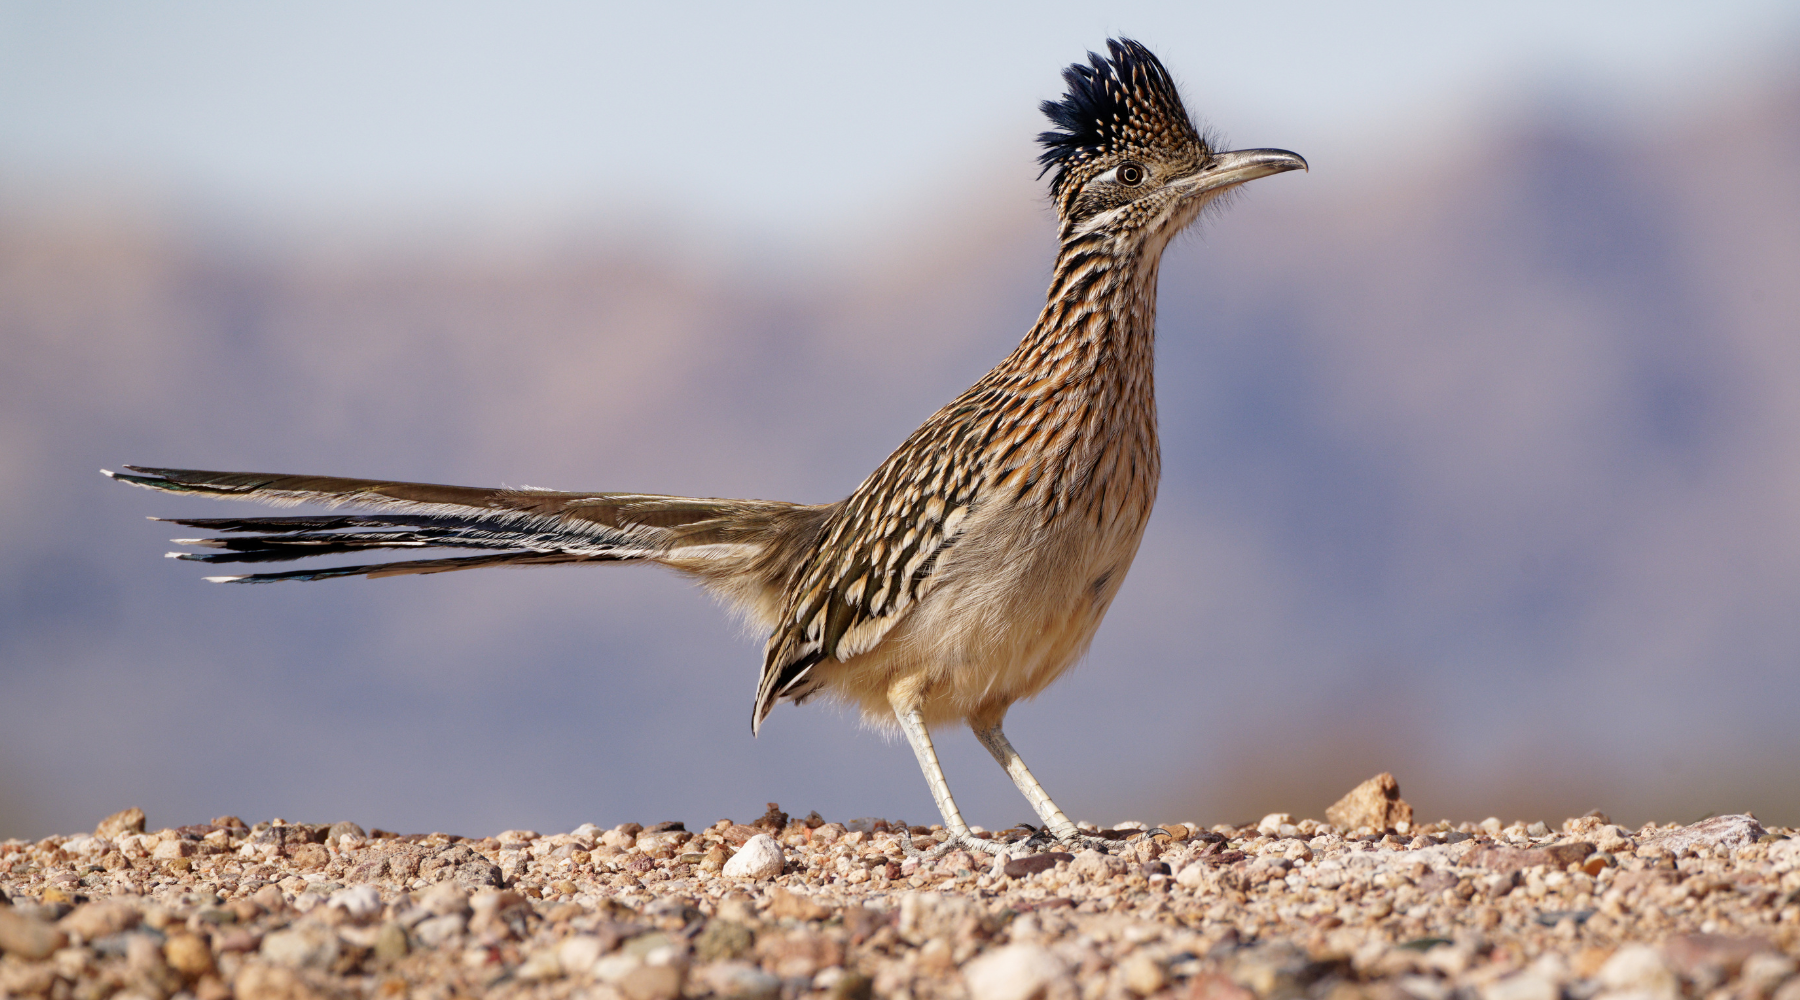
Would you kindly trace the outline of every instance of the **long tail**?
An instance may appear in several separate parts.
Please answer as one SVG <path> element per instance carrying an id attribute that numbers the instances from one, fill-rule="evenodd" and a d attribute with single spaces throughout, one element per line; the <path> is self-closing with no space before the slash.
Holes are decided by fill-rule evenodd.
<path id="1" fill-rule="evenodd" d="M 286 506 L 306 504 L 379 510 L 378 514 L 251 518 L 160 519 L 179 525 L 227 533 L 221 537 L 174 539 L 177 544 L 219 551 L 168 553 L 170 558 L 211 563 L 263 563 L 386 549 L 488 549 L 488 554 L 278 572 L 206 577 L 212 582 L 261 583 L 356 576 L 383 577 L 489 567 L 650 560 L 691 573 L 757 615 L 787 579 L 789 553 L 822 523 L 829 508 L 770 501 L 696 498 L 620 493 L 570 493 L 536 489 L 478 488 L 327 477 L 234 473 L 125 466 L 133 474 L 101 472 L 119 481 L 149 489 Z"/>

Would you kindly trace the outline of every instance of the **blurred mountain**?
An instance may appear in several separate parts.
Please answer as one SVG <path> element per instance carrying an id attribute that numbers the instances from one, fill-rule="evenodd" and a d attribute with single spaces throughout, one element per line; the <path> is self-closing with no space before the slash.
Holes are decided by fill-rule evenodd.
<path id="1" fill-rule="evenodd" d="M 171 530 L 141 517 L 223 514 L 217 505 L 121 489 L 93 471 L 123 463 L 823 501 L 843 495 L 920 420 L 1007 352 L 1037 313 L 1054 246 L 1049 212 L 1022 162 L 944 188 L 912 221 L 807 264 L 690 247 L 652 232 L 457 230 L 404 240 L 281 235 L 105 192 L 51 199 L 0 185 L 0 468 L 10 486 L 0 528 L 0 837 L 75 830 L 132 803 L 162 826 L 226 814 L 465 832 L 758 815 L 764 805 L 923 821 L 934 812 L 909 754 L 832 710 L 782 708 L 755 742 L 747 726 L 760 647 L 667 573 L 599 567 L 254 588 L 204 585 L 197 568 L 157 559 Z M 1424 816 L 1556 819 L 1598 807 L 1629 823 L 1748 808 L 1773 821 L 1800 821 L 1800 726 L 1800 281 L 1800 84 L 1789 78 L 1696 112 L 1629 125 L 1554 106 L 1498 124 L 1477 144 L 1417 147 L 1258 183 L 1164 263 L 1159 341 L 1165 482 L 1147 543 L 1085 666 L 1009 720 L 1016 742 L 1066 808 L 1084 818 L 1237 820 L 1279 810 L 1312 815 L 1369 773 L 1391 769 Z M 1028 811 L 972 739 L 950 735 L 945 762 L 966 814 L 993 827 Z"/>

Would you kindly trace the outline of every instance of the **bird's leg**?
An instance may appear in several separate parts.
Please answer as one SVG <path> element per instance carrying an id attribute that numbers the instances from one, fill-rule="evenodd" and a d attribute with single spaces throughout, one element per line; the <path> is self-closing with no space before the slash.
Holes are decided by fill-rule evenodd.
<path id="1" fill-rule="evenodd" d="M 1002 853 L 1006 845 L 976 838 L 972 835 L 952 797 L 920 710 L 916 704 L 904 705 L 900 699 L 890 695 L 890 701 L 895 702 L 896 717 L 914 751 L 944 822 L 946 837 L 943 843 L 927 852 L 920 852 L 912 847 L 909 833 L 901 832 L 902 847 L 907 857 L 935 858 L 958 846 L 991 854 Z"/>
<path id="2" fill-rule="evenodd" d="M 1108 841 L 1082 835 L 1076 826 L 1056 804 L 1031 772 L 1002 730 L 1000 722 L 997 717 L 990 725 L 978 720 L 972 720 L 972 728 L 978 740 L 989 750 L 1045 824 L 1044 828 L 1030 839 L 1034 841 L 1046 833 L 1057 842 L 1070 843 L 1105 851 Z"/>

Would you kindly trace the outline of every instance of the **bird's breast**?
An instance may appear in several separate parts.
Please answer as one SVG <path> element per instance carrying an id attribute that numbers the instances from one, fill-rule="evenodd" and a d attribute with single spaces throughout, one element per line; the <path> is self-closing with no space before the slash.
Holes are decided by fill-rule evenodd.
<path id="1" fill-rule="evenodd" d="M 1006 688 L 1019 698 L 1037 692 L 1082 655 L 1131 565 L 1155 501 L 1159 463 L 1154 420 L 1133 406 L 1105 409 L 1092 402 L 1037 422 L 1036 437 L 1009 466 L 993 468 L 961 534 L 941 565 L 931 593 L 919 610 L 918 634 L 942 636 L 944 661 L 963 664 L 963 677 L 990 693 Z"/>

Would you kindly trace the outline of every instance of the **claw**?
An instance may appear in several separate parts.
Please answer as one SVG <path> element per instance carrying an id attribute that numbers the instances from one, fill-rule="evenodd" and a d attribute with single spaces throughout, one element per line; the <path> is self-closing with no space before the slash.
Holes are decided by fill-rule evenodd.
<path id="1" fill-rule="evenodd" d="M 1038 849 L 1058 843 L 1058 839 L 1052 834 L 1047 827 L 1029 828 L 1033 831 L 1027 839 L 1021 843 L 1022 847 Z"/>

